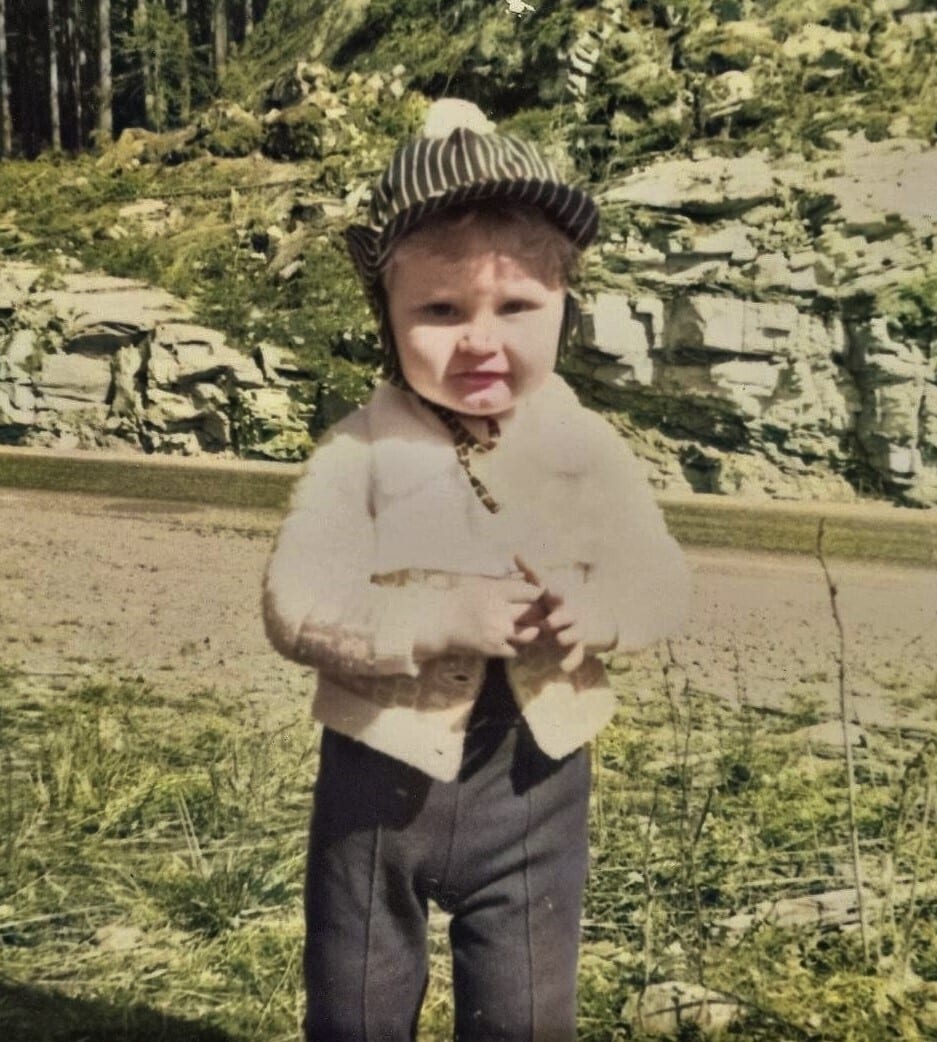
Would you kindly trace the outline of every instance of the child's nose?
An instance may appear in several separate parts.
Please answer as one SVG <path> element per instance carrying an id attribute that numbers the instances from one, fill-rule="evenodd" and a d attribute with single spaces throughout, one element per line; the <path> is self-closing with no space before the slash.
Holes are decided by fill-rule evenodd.
<path id="1" fill-rule="evenodd" d="M 457 345 L 462 350 L 477 353 L 487 353 L 494 349 L 496 344 L 496 336 L 489 322 L 480 321 L 472 324 L 465 329 Z"/>

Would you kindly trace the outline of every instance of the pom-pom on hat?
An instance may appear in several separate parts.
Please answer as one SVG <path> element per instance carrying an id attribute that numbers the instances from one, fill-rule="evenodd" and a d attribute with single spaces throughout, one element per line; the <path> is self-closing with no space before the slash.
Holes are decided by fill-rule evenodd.
<path id="1" fill-rule="evenodd" d="M 493 199 L 523 203 L 540 209 L 577 247 L 584 248 L 594 239 L 598 225 L 598 209 L 588 193 L 563 181 L 553 166 L 531 144 L 512 136 L 497 133 L 494 126 L 473 103 L 457 99 L 441 99 L 429 108 L 421 136 L 398 148 L 372 192 L 368 224 L 350 226 L 345 233 L 349 251 L 367 291 L 373 296 L 382 268 L 395 242 L 427 217 L 443 209 Z"/>

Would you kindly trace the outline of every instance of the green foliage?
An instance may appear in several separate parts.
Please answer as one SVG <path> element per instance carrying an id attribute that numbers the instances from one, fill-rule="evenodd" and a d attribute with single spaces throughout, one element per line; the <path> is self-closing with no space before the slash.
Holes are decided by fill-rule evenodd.
<path id="1" fill-rule="evenodd" d="M 208 110 L 199 120 L 198 137 L 199 144 L 211 154 L 220 157 L 244 157 L 259 149 L 264 139 L 263 129 L 258 119 L 236 106 L 232 107 L 221 105 Z"/>
<path id="2" fill-rule="evenodd" d="M 379 363 L 374 324 L 339 231 L 310 227 L 301 247 L 302 270 L 285 282 L 267 268 L 276 248 L 268 241 L 260 252 L 252 247 L 254 237 L 266 238 L 268 200 L 249 192 L 241 197 L 237 190 L 259 179 L 254 160 L 218 162 L 207 158 L 162 170 L 147 164 L 110 170 L 84 159 L 73 165 L 63 186 L 60 166 L 50 161 L 0 164 L 0 192 L 8 191 L 23 206 L 16 211 L 16 225 L 36 235 L 32 245 L 20 252 L 36 260 L 53 260 L 58 249 L 79 258 L 88 268 L 101 268 L 114 275 L 142 278 L 189 301 L 197 319 L 224 331 L 232 344 L 247 351 L 262 340 L 290 347 L 313 377 L 313 399 L 308 403 L 315 434 L 367 397 Z M 126 227 L 118 212 L 124 203 L 152 195 L 166 198 L 178 215 L 163 234 L 147 238 Z M 414 116 L 404 99 L 392 114 L 402 127 Z M 341 163 L 331 171 L 342 183 L 349 173 L 348 158 L 335 157 Z M 266 197 L 278 193 L 275 182 Z"/>
<path id="3" fill-rule="evenodd" d="M 388 69 L 396 66 L 401 55 L 406 55 L 408 72 L 414 85 L 431 93 L 440 92 L 451 78 L 453 70 L 460 69 L 471 49 L 470 40 L 447 31 L 444 22 L 435 16 L 420 15 L 410 21 L 395 17 L 392 26 L 386 31 L 377 28 L 374 23 L 368 24 L 359 37 L 351 41 L 352 54 L 360 45 L 361 51 L 355 54 L 354 67 L 363 72 Z M 345 55 L 339 54 L 339 62 L 349 60 Z"/>
<path id="4" fill-rule="evenodd" d="M 217 859 L 208 868 L 201 862 L 195 871 L 189 868 L 156 881 L 153 886 L 154 901 L 173 926 L 209 938 L 217 937 L 228 930 L 236 929 L 245 914 L 256 915 L 266 907 L 274 908 L 281 907 L 295 897 L 296 889 L 295 866 L 289 865 L 288 873 L 274 851 L 262 851 L 245 859 L 244 850 Z"/>
<path id="5" fill-rule="evenodd" d="M 356 31 L 371 5 L 367 0 L 271 0 L 264 16 L 236 59 L 229 63 L 224 80 L 224 94 L 246 107 L 260 106 L 266 85 L 286 68 L 294 67 L 298 60 L 320 60 L 332 63 L 336 53 Z"/>
<path id="6" fill-rule="evenodd" d="M 322 137 L 323 121 L 324 117 L 322 112 L 312 105 L 290 108 L 269 130 L 264 140 L 264 153 L 275 159 L 284 160 L 294 160 L 304 158 L 321 159 L 324 155 Z"/>
<path id="7" fill-rule="evenodd" d="M 879 305 L 882 309 L 902 330 L 903 335 L 915 338 L 925 345 L 932 345 L 937 337 L 937 266 L 932 265 L 929 271 L 916 280 L 900 286 L 880 300 Z"/>
<path id="8" fill-rule="evenodd" d="M 911 756 L 877 748 L 875 770 L 860 772 L 859 819 L 868 900 L 886 895 L 894 920 L 878 917 L 876 965 L 866 966 L 857 934 L 831 925 L 820 930 L 809 920 L 771 922 L 774 903 L 849 886 L 845 774 L 840 753 L 817 757 L 786 715 L 731 710 L 722 698 L 687 687 L 676 663 L 665 661 L 662 686 L 638 699 L 626 674 L 620 689 L 625 703 L 618 723 L 600 740 L 596 768 L 592 874 L 588 891 L 581 979 L 583 1039 L 608 1039 L 626 999 L 649 981 L 694 980 L 742 1000 L 742 1019 L 733 1036 L 759 1042 L 791 1037 L 846 1039 L 927 1038 L 935 1023 L 927 1008 L 929 987 L 909 985 L 914 973 L 930 973 L 935 933 L 922 906 L 909 905 L 896 880 L 935 878 L 930 811 L 937 796 L 931 740 Z M 914 810 L 910 836 L 898 841 L 895 829 L 903 819 L 895 798 Z M 747 924 L 731 925 L 732 909 L 760 909 Z"/>
<path id="9" fill-rule="evenodd" d="M 756 0 L 755 10 L 769 22 L 780 39 L 808 25 L 825 26 L 839 32 L 862 31 L 868 29 L 877 16 L 873 5 L 855 0 Z"/>

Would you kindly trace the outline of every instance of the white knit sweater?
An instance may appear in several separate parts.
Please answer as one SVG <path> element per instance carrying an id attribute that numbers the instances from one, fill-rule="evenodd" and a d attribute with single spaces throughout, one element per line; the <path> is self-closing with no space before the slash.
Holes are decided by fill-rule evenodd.
<path id="1" fill-rule="evenodd" d="M 319 670 L 313 713 L 321 722 L 446 781 L 457 776 L 465 727 L 485 674 L 481 655 L 444 655 L 418 663 L 412 654 L 416 619 L 471 575 L 502 577 L 517 573 L 513 556 L 520 555 L 546 584 L 587 583 L 591 595 L 602 598 L 617 622 L 617 651 L 636 650 L 676 630 L 685 618 L 689 585 L 683 556 L 668 532 L 639 467 L 623 440 L 599 417 L 582 407 L 566 384 L 556 375 L 520 403 L 493 452 L 473 458 L 473 468 L 503 508 L 493 515 L 478 500 L 457 460 L 449 431 L 412 393 L 384 383 L 369 403 L 335 426 L 318 446 L 296 488 L 267 569 L 263 603 L 268 637 L 281 654 Z M 560 758 L 590 739 L 612 716 L 616 704 L 600 660 L 592 655 L 570 675 L 558 668 L 564 652 L 546 636 L 525 647 L 506 666 L 512 690 L 537 743 L 549 756 Z"/>

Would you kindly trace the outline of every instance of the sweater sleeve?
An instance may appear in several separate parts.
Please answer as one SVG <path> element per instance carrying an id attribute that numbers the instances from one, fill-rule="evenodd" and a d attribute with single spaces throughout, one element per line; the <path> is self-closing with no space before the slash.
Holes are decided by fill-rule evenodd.
<path id="1" fill-rule="evenodd" d="M 595 537 L 589 582 L 611 611 L 617 628 L 617 639 L 612 651 L 633 652 L 678 631 L 685 622 L 690 606 L 691 585 L 689 572 L 683 552 L 668 531 L 661 511 L 655 501 L 642 466 L 622 437 L 598 416 L 592 416 L 596 425 L 594 451 L 596 494 L 588 499 L 593 504 L 592 527 Z"/>
<path id="2" fill-rule="evenodd" d="M 426 591 L 378 586 L 371 581 L 375 551 L 375 530 L 370 504 L 370 455 L 367 425 L 363 412 L 357 412 L 331 430 L 319 444 L 294 489 L 289 513 L 282 525 L 265 573 L 262 603 L 266 633 L 273 646 L 287 658 L 331 672 L 355 673 L 364 675 L 419 674 L 412 652 L 416 613 L 425 609 Z"/>

